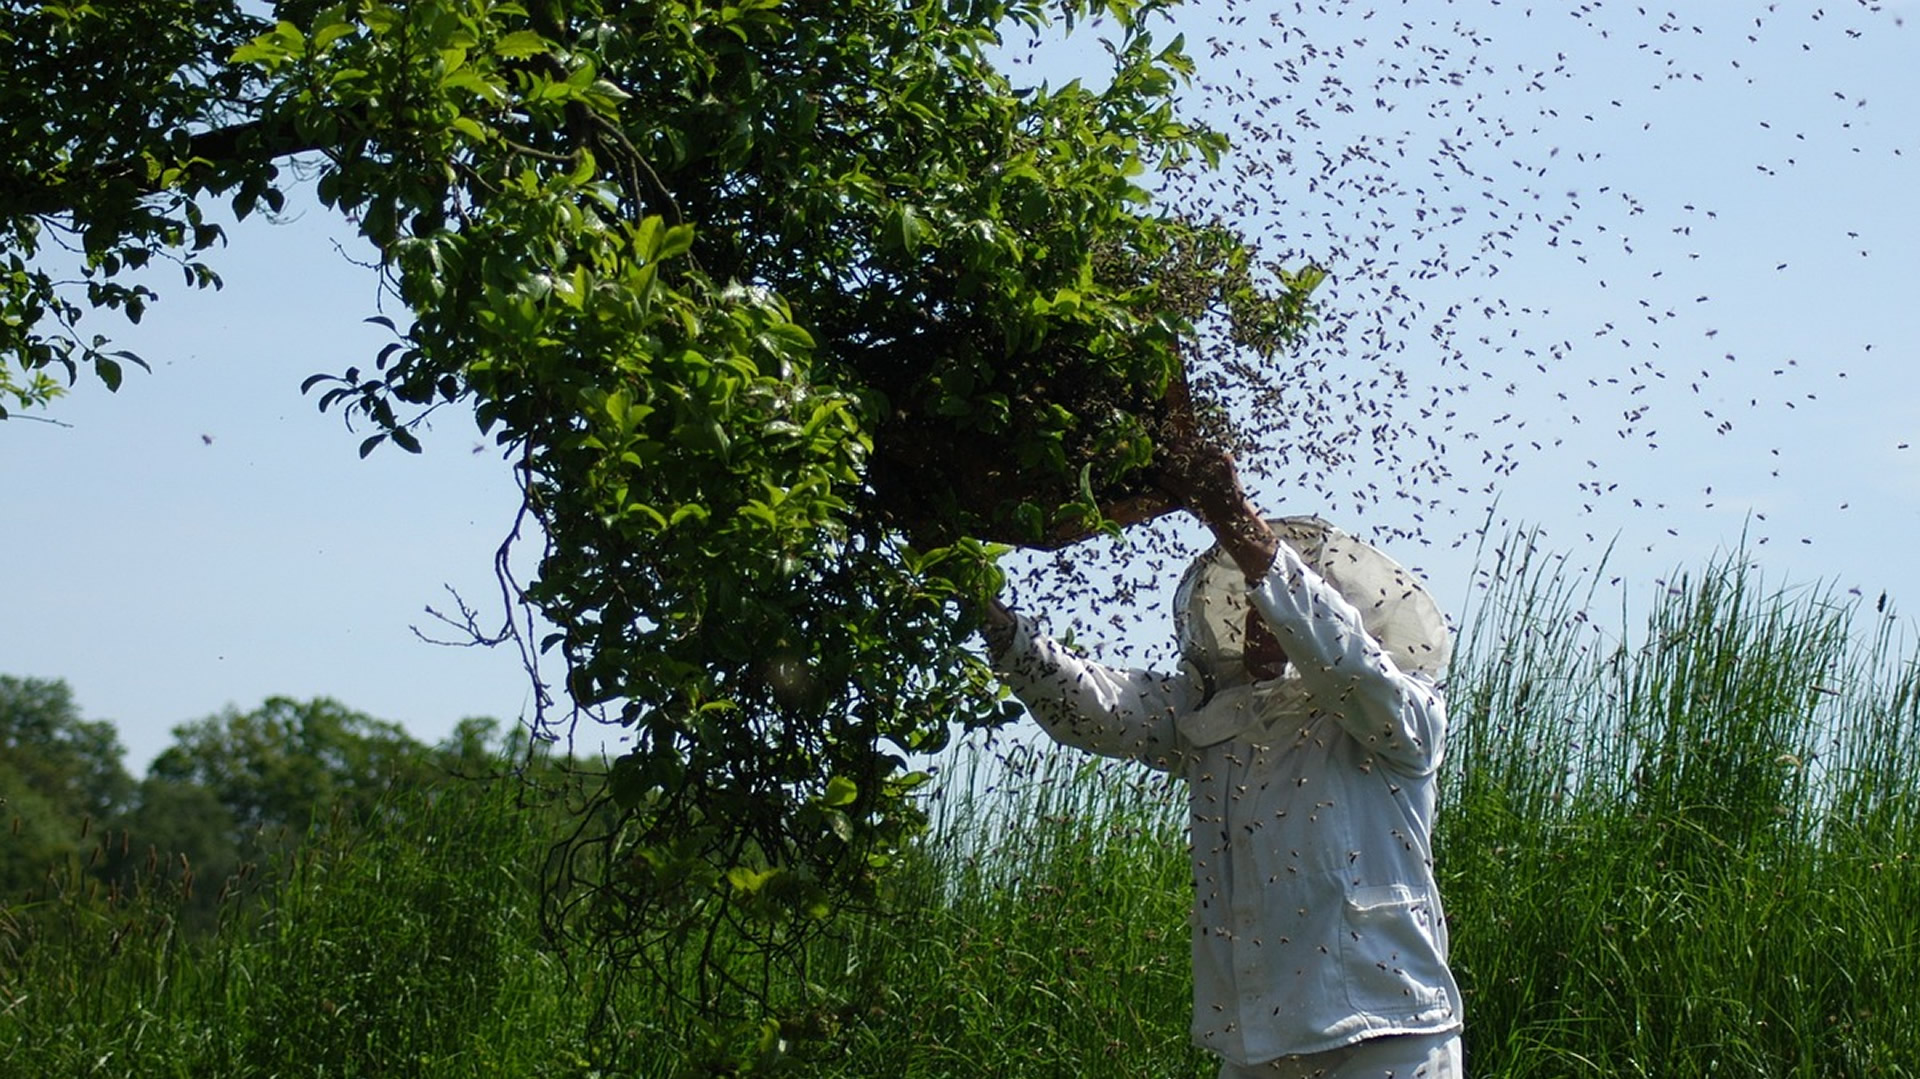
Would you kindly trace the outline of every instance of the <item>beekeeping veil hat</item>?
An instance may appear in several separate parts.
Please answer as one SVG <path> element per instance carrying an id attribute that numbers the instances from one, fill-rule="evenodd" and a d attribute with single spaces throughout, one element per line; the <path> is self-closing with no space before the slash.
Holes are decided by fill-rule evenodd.
<path id="1" fill-rule="evenodd" d="M 1440 608 L 1412 574 L 1380 551 L 1316 517 L 1302 516 L 1269 520 L 1279 538 L 1358 610 L 1367 633 L 1387 651 L 1401 671 L 1439 678 L 1450 658 L 1450 635 Z M 1227 553 L 1216 545 L 1194 561 L 1180 581 L 1174 600 L 1175 630 L 1183 661 L 1197 667 L 1210 685 L 1244 680 L 1243 660 L 1248 602 L 1245 575 Z"/>

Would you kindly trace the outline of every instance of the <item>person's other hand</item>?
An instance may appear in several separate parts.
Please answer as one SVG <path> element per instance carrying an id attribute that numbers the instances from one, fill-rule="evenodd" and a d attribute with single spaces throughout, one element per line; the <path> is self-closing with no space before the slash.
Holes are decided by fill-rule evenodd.
<path id="1" fill-rule="evenodd" d="M 1012 645 L 1018 625 L 1017 618 L 996 596 L 990 602 L 981 625 L 980 631 L 988 646 L 989 657 L 998 660 Z"/>

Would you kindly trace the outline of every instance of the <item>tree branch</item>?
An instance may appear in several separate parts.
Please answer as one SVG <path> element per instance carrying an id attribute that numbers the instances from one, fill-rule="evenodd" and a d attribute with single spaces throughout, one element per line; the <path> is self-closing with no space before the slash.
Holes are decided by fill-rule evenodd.
<path id="1" fill-rule="evenodd" d="M 183 173 L 175 188 L 186 192 L 210 188 L 221 190 L 237 181 L 221 182 L 237 161 L 262 163 L 320 149 L 322 144 L 298 134 L 289 124 L 272 124 L 255 119 L 191 135 Z M 145 159 L 127 158 L 95 168 L 83 168 L 63 182 L 55 184 L 27 184 L 14 181 L 0 186 L 0 218 L 55 216 L 73 210 L 86 194 L 117 184 L 129 184 L 135 197 L 159 193 L 166 189 L 147 174 Z"/>

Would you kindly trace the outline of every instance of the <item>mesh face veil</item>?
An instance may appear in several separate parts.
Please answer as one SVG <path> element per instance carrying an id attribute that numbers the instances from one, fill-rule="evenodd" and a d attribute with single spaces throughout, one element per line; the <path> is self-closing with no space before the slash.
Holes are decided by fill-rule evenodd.
<path id="1" fill-rule="evenodd" d="M 1367 631 L 1405 673 L 1421 673 L 1438 679 L 1450 659 L 1450 635 L 1440 608 L 1412 574 L 1378 550 L 1317 517 L 1303 516 L 1269 520 L 1279 538 L 1358 610 Z M 1223 686 L 1244 680 L 1245 625 L 1250 604 L 1244 574 L 1218 545 L 1198 557 L 1183 576 L 1174 599 L 1175 630 L 1181 655 L 1212 685 Z"/>

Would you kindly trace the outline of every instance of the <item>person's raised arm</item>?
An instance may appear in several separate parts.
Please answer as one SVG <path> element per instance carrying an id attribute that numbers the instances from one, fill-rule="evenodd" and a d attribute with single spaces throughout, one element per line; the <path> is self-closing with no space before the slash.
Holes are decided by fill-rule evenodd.
<path id="1" fill-rule="evenodd" d="M 1161 486 L 1180 501 L 1207 525 L 1224 551 L 1233 559 L 1249 582 L 1264 578 L 1273 563 L 1281 542 L 1246 494 L 1232 456 L 1224 450 L 1196 442 L 1164 447 L 1164 458 L 1155 470 Z"/>

